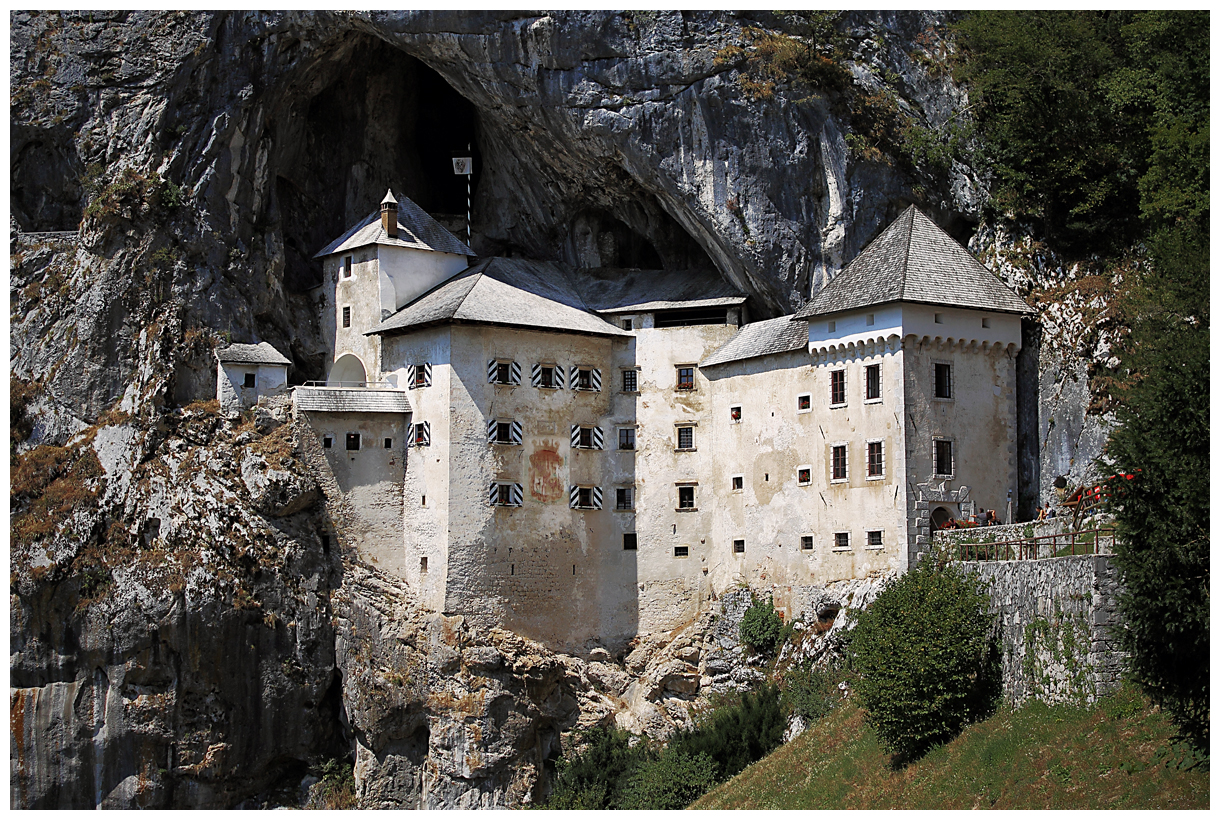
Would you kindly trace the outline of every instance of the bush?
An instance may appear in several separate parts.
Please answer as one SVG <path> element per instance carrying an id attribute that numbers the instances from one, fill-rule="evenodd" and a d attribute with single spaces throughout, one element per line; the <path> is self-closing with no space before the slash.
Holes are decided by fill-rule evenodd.
<path id="1" fill-rule="evenodd" d="M 745 613 L 739 628 L 739 635 L 741 642 L 751 647 L 757 652 L 768 653 L 774 650 L 779 641 L 783 627 L 782 620 L 774 608 L 773 601 L 770 597 L 765 601 L 752 598 L 752 603 Z"/>
<path id="2" fill-rule="evenodd" d="M 779 689 L 773 684 L 768 683 L 758 690 L 741 694 L 736 702 L 731 702 L 716 709 L 700 721 L 695 731 L 678 734 L 670 742 L 667 753 L 680 752 L 692 758 L 704 753 L 716 763 L 715 777 L 719 781 L 726 780 L 768 753 L 780 743 L 786 727 L 786 720 L 781 706 Z"/>
<path id="3" fill-rule="evenodd" d="M 813 669 L 808 665 L 787 670 L 784 679 L 785 686 L 782 700 L 782 704 L 787 712 L 797 715 L 808 723 L 818 720 L 833 710 L 840 700 L 837 683 L 844 677 L 842 671 L 834 668 L 826 669 Z"/>
<path id="4" fill-rule="evenodd" d="M 322 775 L 317 794 L 322 808 L 331 810 L 355 808 L 357 804 L 355 791 L 354 772 L 351 763 L 338 759 L 332 759 L 323 764 L 321 773 Z"/>
<path id="5" fill-rule="evenodd" d="M 986 614 L 987 597 L 981 583 L 955 564 L 939 567 L 929 558 L 887 587 L 860 617 L 848 644 L 851 661 L 859 675 L 855 688 L 869 724 L 875 729 L 884 747 L 899 759 L 910 759 L 955 736 L 968 722 L 988 714 L 998 697 L 998 654 L 991 638 L 993 617 Z"/>
<path id="6" fill-rule="evenodd" d="M 679 810 L 685 808 L 709 790 L 716 782 L 715 774 L 716 764 L 705 752 L 692 755 L 668 750 L 659 757 L 647 760 L 639 766 L 627 783 L 617 807 L 629 810 Z"/>
<path id="7" fill-rule="evenodd" d="M 650 758 L 651 752 L 645 743 L 640 742 L 633 748 L 629 743 L 631 736 L 623 730 L 594 727 L 583 734 L 584 749 L 580 754 L 560 760 L 553 792 L 544 805 L 549 809 L 572 809 L 595 810 L 614 808 L 622 782 L 626 776 Z"/>

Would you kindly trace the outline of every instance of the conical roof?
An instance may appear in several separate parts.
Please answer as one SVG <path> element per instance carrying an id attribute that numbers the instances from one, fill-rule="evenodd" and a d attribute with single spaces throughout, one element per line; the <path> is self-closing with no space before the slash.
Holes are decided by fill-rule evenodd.
<path id="1" fill-rule="evenodd" d="M 395 205 L 397 208 L 397 201 L 393 194 L 392 190 L 388 188 L 387 193 L 381 202 L 382 205 L 389 204 Z"/>
<path id="2" fill-rule="evenodd" d="M 821 289 L 793 318 L 804 319 L 893 302 L 912 302 L 997 312 L 1023 314 L 1033 312 L 1028 305 L 962 246 L 914 206 L 910 206 L 834 278 Z"/>

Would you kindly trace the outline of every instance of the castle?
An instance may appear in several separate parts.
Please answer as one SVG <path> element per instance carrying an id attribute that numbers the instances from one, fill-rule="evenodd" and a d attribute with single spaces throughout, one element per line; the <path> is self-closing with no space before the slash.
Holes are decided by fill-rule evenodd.
<path id="1" fill-rule="evenodd" d="M 464 616 L 473 627 L 497 625 L 555 646 L 618 641 L 683 625 L 722 591 L 737 584 L 772 590 L 777 606 L 788 609 L 800 587 L 906 568 L 928 545 L 935 524 L 983 509 L 1006 510 L 1017 491 L 1015 365 L 1027 305 L 918 209 L 909 207 L 795 315 L 748 323 L 749 299 L 713 272 L 588 270 L 514 258 L 480 258 L 409 199 L 388 193 L 380 208 L 319 252 L 324 275 L 316 295 L 331 363 L 326 383 L 294 389 L 294 411 L 313 426 L 349 511 L 344 531 L 365 559 L 404 578 L 430 610 Z"/>

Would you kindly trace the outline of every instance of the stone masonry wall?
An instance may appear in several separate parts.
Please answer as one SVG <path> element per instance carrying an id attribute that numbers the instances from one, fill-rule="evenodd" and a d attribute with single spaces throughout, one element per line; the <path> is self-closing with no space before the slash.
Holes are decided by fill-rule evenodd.
<path id="1" fill-rule="evenodd" d="M 1032 696 L 1048 703 L 1071 701 L 1091 702 L 1118 689 L 1126 655 L 1119 648 L 1119 637 L 1124 625 L 1116 604 L 1120 576 L 1109 555 L 1089 555 L 1025 561 L 968 562 L 963 565 L 986 582 L 990 589 L 991 611 L 999 616 L 998 630 L 1003 652 L 1003 687 L 1005 699 L 1015 704 Z"/>

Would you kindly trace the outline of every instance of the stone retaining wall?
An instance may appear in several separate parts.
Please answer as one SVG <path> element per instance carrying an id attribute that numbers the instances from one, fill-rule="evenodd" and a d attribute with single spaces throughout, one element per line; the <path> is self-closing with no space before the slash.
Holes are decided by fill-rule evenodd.
<path id="1" fill-rule="evenodd" d="M 1120 576 L 1109 555 L 1087 555 L 1049 559 L 1016 561 L 966 562 L 966 569 L 979 575 L 990 587 L 991 611 L 999 616 L 997 627 L 1003 651 L 1003 688 L 1006 701 L 1016 704 L 1032 696 L 1048 703 L 1071 701 L 1091 702 L 1118 689 L 1126 656 L 1119 647 L 1119 637 L 1124 625 L 1116 604 Z"/>

